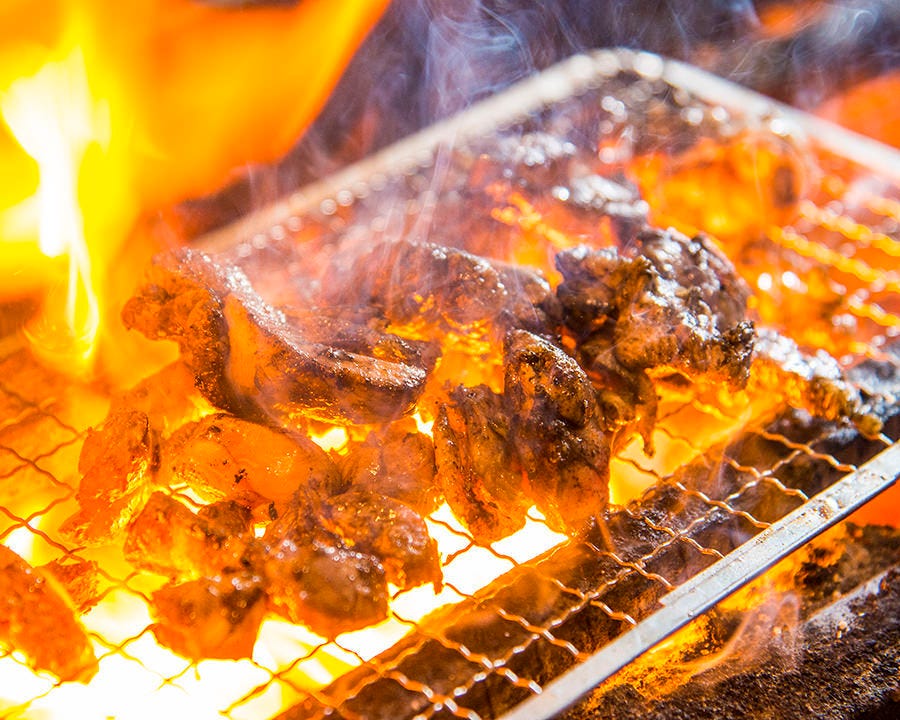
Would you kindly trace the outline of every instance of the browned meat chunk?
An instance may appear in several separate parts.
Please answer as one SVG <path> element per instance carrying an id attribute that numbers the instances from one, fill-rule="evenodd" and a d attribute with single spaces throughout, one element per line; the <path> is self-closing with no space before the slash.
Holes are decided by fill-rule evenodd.
<path id="1" fill-rule="evenodd" d="M 179 501 L 161 492 L 155 492 L 130 525 L 124 547 L 125 558 L 136 567 L 167 575 L 171 578 L 182 580 L 204 576 L 211 577 L 218 575 L 227 569 L 239 567 L 248 543 L 253 537 L 250 513 L 246 508 L 229 500 L 203 507 L 197 515 Z"/>
<path id="2" fill-rule="evenodd" d="M 439 353 L 439 348 L 436 343 L 400 337 L 385 330 L 387 322 L 370 308 L 349 308 L 342 305 L 337 307 L 287 307 L 283 309 L 289 324 L 297 329 L 307 341 L 354 353 L 406 364 L 431 370 Z"/>
<path id="3" fill-rule="evenodd" d="M 169 436 L 172 432 L 186 422 L 198 419 L 203 411 L 208 412 L 209 404 L 197 390 L 194 385 L 194 376 L 190 369 L 181 361 L 175 361 L 153 374 L 145 378 L 129 389 L 113 396 L 109 412 L 110 416 L 131 411 L 139 411 L 147 414 L 149 425 L 163 437 Z"/>
<path id="4" fill-rule="evenodd" d="M 132 410 L 110 414 L 101 428 L 89 430 L 80 455 L 78 468 L 82 477 L 76 497 L 81 510 L 66 521 L 62 529 L 82 542 L 88 543 L 106 540 L 123 528 L 145 500 L 150 480 L 158 462 L 158 441 L 145 413 Z"/>
<path id="5" fill-rule="evenodd" d="M 326 497 L 342 490 L 342 483 L 338 469 L 327 454 L 307 436 L 290 433 L 228 415 L 215 414 L 184 426 L 162 447 L 161 479 L 169 484 L 185 482 L 205 500 L 231 499 L 251 507 L 267 501 L 287 502 L 300 487 Z"/>
<path id="6" fill-rule="evenodd" d="M 331 498 L 324 503 L 321 521 L 324 528 L 340 538 L 347 547 L 374 556 L 383 567 L 387 581 L 403 590 L 430 582 L 438 592 L 443 582 L 436 542 L 430 536 L 424 520 L 413 509 L 398 501 L 373 492 L 351 491 Z"/>
<path id="7" fill-rule="evenodd" d="M 270 607 L 291 622 L 304 624 L 318 634 L 330 639 L 344 632 L 356 630 L 381 621 L 387 617 L 388 588 L 384 569 L 372 555 L 348 547 L 336 536 L 314 525 L 315 509 L 299 504 L 270 524 L 260 542 Z"/>
<path id="8" fill-rule="evenodd" d="M 862 414 L 862 401 L 859 391 L 846 380 L 837 362 L 822 349 L 812 356 L 803 352 L 794 341 L 771 330 L 761 329 L 758 334 L 753 361 L 751 378 L 754 385 L 764 388 L 773 388 L 783 393 L 788 404 L 807 411 L 812 415 L 831 420 L 852 419 L 867 435 L 876 435 L 880 430 L 880 423 L 875 417 Z"/>
<path id="9" fill-rule="evenodd" d="M 97 660 L 88 637 L 71 609 L 71 600 L 66 597 L 65 591 L 52 575 L 33 567 L 7 547 L 0 545 L 0 642 L 9 649 L 22 652 L 35 669 L 52 673 L 61 680 L 87 682 L 97 673 Z"/>
<path id="10" fill-rule="evenodd" d="M 302 425 L 305 417 L 344 423 L 374 423 L 393 419 L 409 411 L 424 387 L 426 370 L 407 363 L 354 352 L 307 340 L 299 329 L 290 325 L 284 313 L 266 304 L 237 267 L 220 265 L 203 253 L 187 250 L 158 257 L 145 284 L 123 309 L 124 323 L 151 338 L 175 340 L 179 345 L 183 359 L 194 374 L 196 387 L 216 406 L 245 417 L 267 414 L 286 425 Z"/>
<path id="11" fill-rule="evenodd" d="M 471 388 L 460 386 L 451 392 L 451 403 L 443 406 L 434 426 L 435 451 L 438 470 L 438 480 L 448 504 L 478 542 L 488 544 L 519 530 L 524 524 L 526 513 L 532 502 L 524 494 L 522 472 L 510 438 L 509 417 L 502 398 L 484 385 Z"/>
<path id="12" fill-rule="evenodd" d="M 613 247 L 592 251 L 582 246 L 559 254 L 557 263 L 566 280 L 557 291 L 566 313 L 566 323 L 580 339 L 595 333 L 608 335 L 617 360 L 627 368 L 670 368 L 688 375 L 712 375 L 734 387 L 741 387 L 747 380 L 752 349 L 752 328 L 745 320 L 749 291 L 727 259 L 703 236 L 690 239 L 674 231 L 647 230 L 640 234 L 638 246 L 621 253 Z"/>
<path id="13" fill-rule="evenodd" d="M 80 615 L 86 613 L 96 605 L 100 599 L 98 584 L 98 567 L 96 562 L 92 560 L 85 560 L 72 556 L 65 556 L 40 567 L 40 571 L 51 574 L 63 587 Z"/>
<path id="14" fill-rule="evenodd" d="M 440 493 L 435 480 L 435 455 L 433 442 L 426 434 L 418 432 L 414 423 L 405 420 L 392 423 L 382 430 L 370 432 L 364 442 L 351 444 L 340 464 L 342 475 L 350 490 L 376 492 L 382 495 L 402 501 L 424 516 L 435 510 L 438 504 Z"/>
<path id="15" fill-rule="evenodd" d="M 584 529 L 592 518 L 598 518 L 608 503 L 610 440 L 604 427 L 592 384 L 583 369 L 561 349 L 526 331 L 512 331 L 506 340 L 505 406 L 513 419 L 511 438 L 528 480 L 528 492 L 553 529 L 576 534 Z"/>
<path id="16" fill-rule="evenodd" d="M 158 622 L 150 627 L 160 644 L 187 658 L 197 661 L 208 659 L 239 659 L 251 656 L 259 628 L 266 611 L 265 597 L 259 578 L 247 573 L 236 573 L 214 578 L 203 578 L 176 585 L 168 585 L 153 593 L 153 613 Z"/>
<path id="17" fill-rule="evenodd" d="M 401 240 L 382 244 L 355 261 L 348 284 L 339 286 L 332 293 L 332 301 L 356 303 L 381 309 L 391 324 L 419 329 L 426 338 L 450 331 L 474 337 L 493 335 L 501 338 L 508 327 L 524 327 L 543 334 L 554 331 L 558 313 L 556 300 L 547 282 L 535 271 L 508 266 L 450 247 Z"/>
<path id="18" fill-rule="evenodd" d="M 741 389 L 748 379 L 754 338 L 753 325 L 745 319 L 749 291 L 727 259 L 703 235 L 690 239 L 674 231 L 645 230 L 638 234 L 638 245 L 621 252 L 614 248 L 595 250 L 579 247 L 559 254 L 556 262 L 566 281 L 558 289 L 568 330 L 573 334 L 582 364 L 602 385 L 612 412 L 647 397 L 646 405 L 636 407 L 635 419 L 649 450 L 649 431 L 655 420 L 655 399 L 649 399 L 644 373 L 662 374 L 676 372 L 691 378 L 704 377 Z M 614 426 L 619 420 L 613 416 L 609 421 Z M 633 423 L 626 417 L 626 428 Z"/>

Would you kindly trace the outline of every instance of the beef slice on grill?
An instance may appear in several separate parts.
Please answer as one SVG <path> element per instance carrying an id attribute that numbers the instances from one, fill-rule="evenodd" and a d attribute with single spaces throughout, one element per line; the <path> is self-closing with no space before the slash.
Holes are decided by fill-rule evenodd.
<path id="1" fill-rule="evenodd" d="M 215 406 L 244 417 L 270 416 L 286 426 L 302 425 L 307 417 L 338 423 L 372 423 L 390 420 L 411 410 L 426 381 L 426 369 L 398 359 L 352 351 L 306 339 L 302 326 L 292 326 L 285 313 L 265 303 L 238 268 L 218 263 L 204 253 L 185 249 L 157 257 L 138 293 L 125 304 L 122 315 L 126 326 L 140 331 L 151 339 L 169 339 L 178 343 L 184 361 L 193 373 L 196 387 Z"/>

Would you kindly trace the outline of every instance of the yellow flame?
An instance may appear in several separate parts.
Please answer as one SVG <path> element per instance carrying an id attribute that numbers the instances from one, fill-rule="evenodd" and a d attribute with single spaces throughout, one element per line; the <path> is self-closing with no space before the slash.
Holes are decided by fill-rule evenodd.
<path id="1" fill-rule="evenodd" d="M 46 64 L 33 76 L 16 80 L 0 98 L 0 113 L 16 141 L 38 164 L 40 184 L 36 195 L 19 205 L 19 216 L 35 205 L 38 217 L 39 249 L 49 258 L 64 256 L 68 259 L 68 276 L 62 312 L 51 306 L 46 309 L 41 327 L 31 329 L 37 347 L 63 353 L 67 359 L 79 361 L 79 370 L 89 360 L 95 347 L 100 315 L 99 299 L 92 283 L 91 267 L 78 194 L 79 176 L 85 155 L 93 143 L 107 144 L 109 137 L 109 117 L 106 105 L 91 98 L 82 52 L 76 48 L 64 59 Z"/>

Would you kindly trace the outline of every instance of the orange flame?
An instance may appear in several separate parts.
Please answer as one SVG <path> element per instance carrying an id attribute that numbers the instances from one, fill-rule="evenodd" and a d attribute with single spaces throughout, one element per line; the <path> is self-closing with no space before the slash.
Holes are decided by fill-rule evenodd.
<path id="1" fill-rule="evenodd" d="M 112 4 L 96 0 L 57 0 L 43 5 L 39 14 L 24 0 L 9 0 L 0 5 L 0 110 L 6 128 L 0 127 L 0 172 L 6 181 L 0 191 L 0 256 L 10 279 L 0 291 L 0 300 L 34 293 L 46 297 L 43 317 L 29 329 L 33 345 L 63 369 L 79 372 L 89 369 L 95 348 L 115 320 L 119 298 L 110 297 L 111 277 L 129 254 L 145 258 L 152 249 L 122 249 L 138 218 L 180 200 L 217 189 L 249 163 L 269 162 L 285 154 L 320 109 L 354 50 L 387 4 L 387 0 L 353 0 L 335 5 L 324 0 L 305 0 L 294 5 L 228 8 L 187 0 L 143 0 Z"/>

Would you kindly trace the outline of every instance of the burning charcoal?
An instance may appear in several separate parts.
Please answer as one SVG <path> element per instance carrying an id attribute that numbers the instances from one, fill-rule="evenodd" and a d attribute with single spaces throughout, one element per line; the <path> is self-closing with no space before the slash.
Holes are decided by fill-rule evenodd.
<path id="1" fill-rule="evenodd" d="M 450 331 L 477 337 L 493 334 L 501 337 L 507 327 L 527 327 L 541 333 L 551 332 L 554 327 L 555 301 L 545 280 L 534 271 L 505 265 L 453 248 L 425 243 L 418 244 L 403 240 L 379 245 L 355 262 L 350 283 L 331 293 L 335 303 L 352 301 L 381 308 L 391 323 L 423 332 L 426 337 Z"/>
<path id="2" fill-rule="evenodd" d="M 78 467 L 82 477 L 76 497 L 81 510 L 65 522 L 63 531 L 74 536 L 81 542 L 97 542 L 107 540 L 124 527 L 146 498 L 147 486 L 158 463 L 158 449 L 156 436 L 145 413 L 138 411 L 124 411 L 109 415 L 101 428 L 89 430 L 80 455 Z"/>
<path id="3" fill-rule="evenodd" d="M 271 608 L 291 622 L 303 624 L 319 635 L 329 638 L 379 622 L 387 617 L 388 588 L 384 570 L 379 562 L 369 554 L 349 547 L 338 537 L 316 526 L 314 516 L 317 510 L 299 502 L 269 526 L 260 542 L 261 560 L 267 582 L 268 601 Z"/>
<path id="4" fill-rule="evenodd" d="M 136 567 L 166 575 L 174 579 L 183 580 L 200 576 L 213 577 L 228 569 L 238 568 L 247 545 L 253 536 L 249 510 L 230 500 L 203 507 L 196 515 L 184 504 L 161 492 L 156 492 L 129 526 L 124 548 L 125 558 Z"/>
<path id="5" fill-rule="evenodd" d="M 615 378 L 613 384 L 602 386 L 611 404 L 626 407 L 636 398 L 647 397 L 645 372 L 677 372 L 692 379 L 701 377 L 727 384 L 730 388 L 742 388 L 748 380 L 754 336 L 752 324 L 745 320 L 749 291 L 727 259 L 703 235 L 690 239 L 674 231 L 645 230 L 639 234 L 639 244 L 621 253 L 613 247 L 593 251 L 581 246 L 557 255 L 557 264 L 566 281 L 558 289 L 567 327 L 575 336 L 580 357 L 589 373 L 600 379 Z M 654 424 L 655 402 L 647 401 L 637 419 L 649 451 L 649 428 Z M 621 392 L 624 396 L 619 403 L 612 399 Z"/>
<path id="6" fill-rule="evenodd" d="M 600 412 L 591 382 L 582 368 L 562 350 L 526 331 L 514 331 L 507 337 L 504 400 L 512 418 L 512 441 L 528 478 L 529 493 L 552 527 L 576 534 L 584 529 L 592 518 L 600 517 L 608 502 L 610 440 L 601 422 Z"/>
<path id="7" fill-rule="evenodd" d="M 97 672 L 97 660 L 88 637 L 72 612 L 70 599 L 64 596 L 64 591 L 52 574 L 33 567 L 11 550 L 0 544 L 0 642 L 8 648 L 22 652 L 35 669 L 53 673 L 62 681 L 88 682 Z"/>
<path id="8" fill-rule="evenodd" d="M 509 418 L 502 398 L 483 385 L 471 388 L 460 386 L 450 393 L 451 403 L 442 407 L 434 426 L 435 450 L 439 483 L 450 507 L 479 543 L 488 544 L 519 530 L 524 524 L 526 512 L 532 503 L 524 493 L 522 473 L 509 437 Z"/>
<path id="9" fill-rule="evenodd" d="M 286 426 L 302 425 L 306 417 L 341 423 L 372 423 L 390 420 L 411 410 L 426 381 L 426 370 L 403 362 L 352 352 L 305 339 L 301 328 L 292 327 L 284 313 L 266 304 L 237 267 L 216 264 L 211 257 L 189 249 L 157 258 L 146 283 L 122 310 L 124 323 L 153 339 L 170 339 L 178 342 L 183 360 L 194 374 L 196 387 L 217 407 L 248 418 L 268 414 Z"/>
<path id="10" fill-rule="evenodd" d="M 426 434 L 417 431 L 415 424 L 410 421 L 398 421 L 387 426 L 383 431 L 370 433 L 362 443 L 351 444 L 346 455 L 342 457 L 340 465 L 343 478 L 350 490 L 376 492 L 382 495 L 402 501 L 424 516 L 434 511 L 438 504 L 440 492 L 436 485 L 434 444 Z"/>
<path id="11" fill-rule="evenodd" d="M 251 657 L 259 628 L 266 610 L 265 597 L 259 578 L 243 573 L 209 579 L 203 578 L 176 585 L 167 585 L 153 593 L 153 613 L 158 622 L 150 627 L 160 644 L 189 659 L 196 661 L 208 659 L 238 659 Z"/>
<path id="12" fill-rule="evenodd" d="M 387 581 L 403 590 L 430 582 L 438 592 L 443 582 L 436 542 L 429 535 L 425 522 L 414 510 L 403 503 L 377 493 L 361 491 L 350 491 L 325 500 L 322 516 L 323 527 L 342 539 L 346 546 L 374 556 L 383 567 Z"/>
<path id="13" fill-rule="evenodd" d="M 215 414 L 181 428 L 162 448 L 162 478 L 172 483 L 185 482 L 202 497 L 209 500 L 230 499 L 251 507 L 266 501 L 287 502 L 300 487 L 323 496 L 334 494 L 342 489 L 342 482 L 337 468 L 327 454 L 309 438 L 224 414 Z"/>
<path id="14" fill-rule="evenodd" d="M 878 434 L 881 424 L 878 419 L 862 412 L 862 401 L 859 391 L 846 380 L 837 362 L 823 350 L 817 351 L 815 355 L 809 355 L 800 350 L 794 341 L 771 330 L 763 329 L 758 331 L 751 376 L 753 384 L 765 388 L 776 388 L 785 395 L 787 401 L 791 406 L 805 410 L 812 415 L 829 420 L 852 419 L 866 435 L 873 436 Z"/>
<path id="15" fill-rule="evenodd" d="M 40 567 L 38 571 L 48 573 L 62 584 L 78 612 L 84 614 L 94 607 L 100 600 L 98 585 L 98 564 L 92 560 L 83 560 L 74 556 L 65 556 Z"/>

